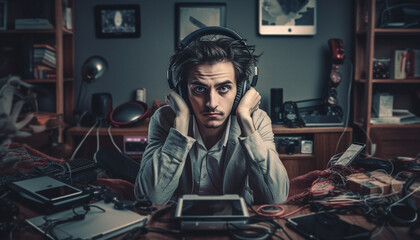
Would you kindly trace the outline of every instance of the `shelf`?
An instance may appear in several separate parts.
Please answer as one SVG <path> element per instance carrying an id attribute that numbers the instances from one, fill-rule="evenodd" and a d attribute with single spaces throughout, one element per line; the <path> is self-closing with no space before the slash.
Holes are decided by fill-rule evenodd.
<path id="1" fill-rule="evenodd" d="M 370 127 L 373 128 L 420 128 L 420 123 L 413 123 L 409 124 L 370 124 Z"/>
<path id="2" fill-rule="evenodd" d="M 304 127 L 292 128 L 288 128 L 283 125 L 273 124 L 272 126 L 274 135 L 275 134 L 298 134 L 315 133 L 319 133 L 338 132 L 342 132 L 346 129 L 343 127 Z M 348 128 L 347 127 L 346 132 L 350 132 L 351 130 L 352 129 Z"/>
<path id="3" fill-rule="evenodd" d="M 389 84 L 420 84 L 420 78 L 415 78 L 417 79 L 372 79 L 372 83 Z M 355 79 L 355 82 L 358 83 L 367 83 L 366 79 Z"/>
<path id="4" fill-rule="evenodd" d="M 306 160 L 315 159 L 315 156 L 312 154 L 279 154 L 280 159 L 283 160 L 297 160 L 302 159 Z"/>
<path id="5" fill-rule="evenodd" d="M 56 33 L 55 29 L 33 29 L 30 29 L 26 30 L 4 30 L 0 31 L 0 35 L 27 35 L 40 34 L 53 35 Z M 73 35 L 73 30 L 71 30 L 63 28 L 63 34 L 66 35 Z"/>
<path id="6" fill-rule="evenodd" d="M 392 28 L 375 28 L 374 30 L 375 34 L 382 35 L 396 35 L 394 34 L 403 35 L 420 35 L 420 29 L 410 29 Z"/>
<path id="7" fill-rule="evenodd" d="M 404 83 L 405 84 L 409 84 L 413 83 L 414 84 L 418 84 L 420 83 L 420 79 L 418 78 L 416 79 L 373 79 L 372 82 L 374 83 L 378 83 L 395 84 L 400 84 Z"/>
<path id="8" fill-rule="evenodd" d="M 57 80 L 55 79 L 24 79 L 23 81 L 25 82 L 34 84 L 35 83 L 57 83 Z M 74 79 L 72 78 L 66 78 L 65 77 L 64 82 L 73 82 Z"/>

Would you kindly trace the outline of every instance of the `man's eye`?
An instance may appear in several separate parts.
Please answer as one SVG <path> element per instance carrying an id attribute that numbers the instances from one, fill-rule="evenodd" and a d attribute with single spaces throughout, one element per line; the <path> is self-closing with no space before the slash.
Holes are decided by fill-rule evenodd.
<path id="1" fill-rule="evenodd" d="M 196 87 L 194 90 L 194 92 L 198 93 L 202 93 L 205 92 L 206 89 L 202 87 Z"/>
<path id="2" fill-rule="evenodd" d="M 230 87 L 228 86 L 223 86 L 219 88 L 219 90 L 220 92 L 225 93 L 229 91 L 230 89 Z"/>

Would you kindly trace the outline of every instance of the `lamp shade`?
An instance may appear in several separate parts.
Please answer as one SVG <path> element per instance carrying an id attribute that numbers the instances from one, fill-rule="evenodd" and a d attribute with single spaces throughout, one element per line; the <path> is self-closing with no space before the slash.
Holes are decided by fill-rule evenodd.
<path id="1" fill-rule="evenodd" d="M 99 56 L 92 56 L 85 61 L 82 67 L 82 77 L 84 82 L 90 83 L 99 78 L 106 72 L 108 68 L 108 64 L 106 60 L 103 57 Z"/>

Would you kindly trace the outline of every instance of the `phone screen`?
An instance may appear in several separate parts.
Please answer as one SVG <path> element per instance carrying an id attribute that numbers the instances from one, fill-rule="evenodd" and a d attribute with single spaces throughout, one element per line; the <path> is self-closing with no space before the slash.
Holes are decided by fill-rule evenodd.
<path id="1" fill-rule="evenodd" d="M 241 203 L 239 200 L 191 200 L 184 199 L 182 207 L 182 214 L 181 212 L 182 217 L 195 216 L 243 216 L 244 214 Z"/>
<path id="2" fill-rule="evenodd" d="M 307 237 L 311 237 L 313 239 L 369 239 L 371 234 L 370 231 L 359 226 L 348 223 L 342 220 L 336 215 L 332 213 L 326 212 L 319 212 L 287 219 L 286 225 L 301 234 Z"/>
<path id="3" fill-rule="evenodd" d="M 335 163 L 335 165 L 337 165 L 348 166 L 359 154 L 364 148 L 365 146 L 365 144 L 357 143 L 352 143 L 349 147 L 340 157 Z"/>

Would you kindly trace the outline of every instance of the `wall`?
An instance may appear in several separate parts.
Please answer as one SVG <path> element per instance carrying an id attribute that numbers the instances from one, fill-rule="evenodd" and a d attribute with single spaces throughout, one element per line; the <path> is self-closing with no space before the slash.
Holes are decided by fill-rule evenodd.
<path id="1" fill-rule="evenodd" d="M 135 89 L 141 87 L 147 89 L 147 103 L 152 105 L 153 99 L 164 100 L 166 94 L 169 90 L 166 80 L 166 75 L 169 59 L 174 50 L 175 28 L 175 1 L 171 0 L 97 0 L 81 1 L 77 0 L 75 4 L 75 35 L 76 97 L 81 81 L 81 66 L 86 59 L 93 55 L 100 55 L 107 59 L 109 66 L 108 72 L 98 81 L 88 85 L 85 97 L 82 105 L 83 109 L 90 109 L 91 93 L 108 92 L 112 94 L 114 107 L 120 104 L 133 99 Z M 270 101 L 270 88 L 284 88 L 284 101 L 294 101 L 321 97 L 326 90 L 329 72 L 328 51 L 328 38 L 342 38 L 346 51 L 346 59 L 351 61 L 353 51 L 353 0 L 318 0 L 317 7 L 317 34 L 313 36 L 258 36 L 258 21 L 257 0 L 228 0 L 222 1 L 201 0 L 193 2 L 227 2 L 227 26 L 235 30 L 251 44 L 256 45 L 258 53 L 263 53 L 258 64 L 260 78 L 257 87 L 262 96 L 261 108 L 269 113 Z M 99 39 L 95 37 L 94 14 L 94 6 L 102 4 L 139 4 L 141 8 L 141 37 L 132 39 Z M 350 61 L 346 61 L 343 74 L 344 80 L 338 87 L 339 105 L 347 109 L 347 93 L 350 80 L 351 65 Z"/>

